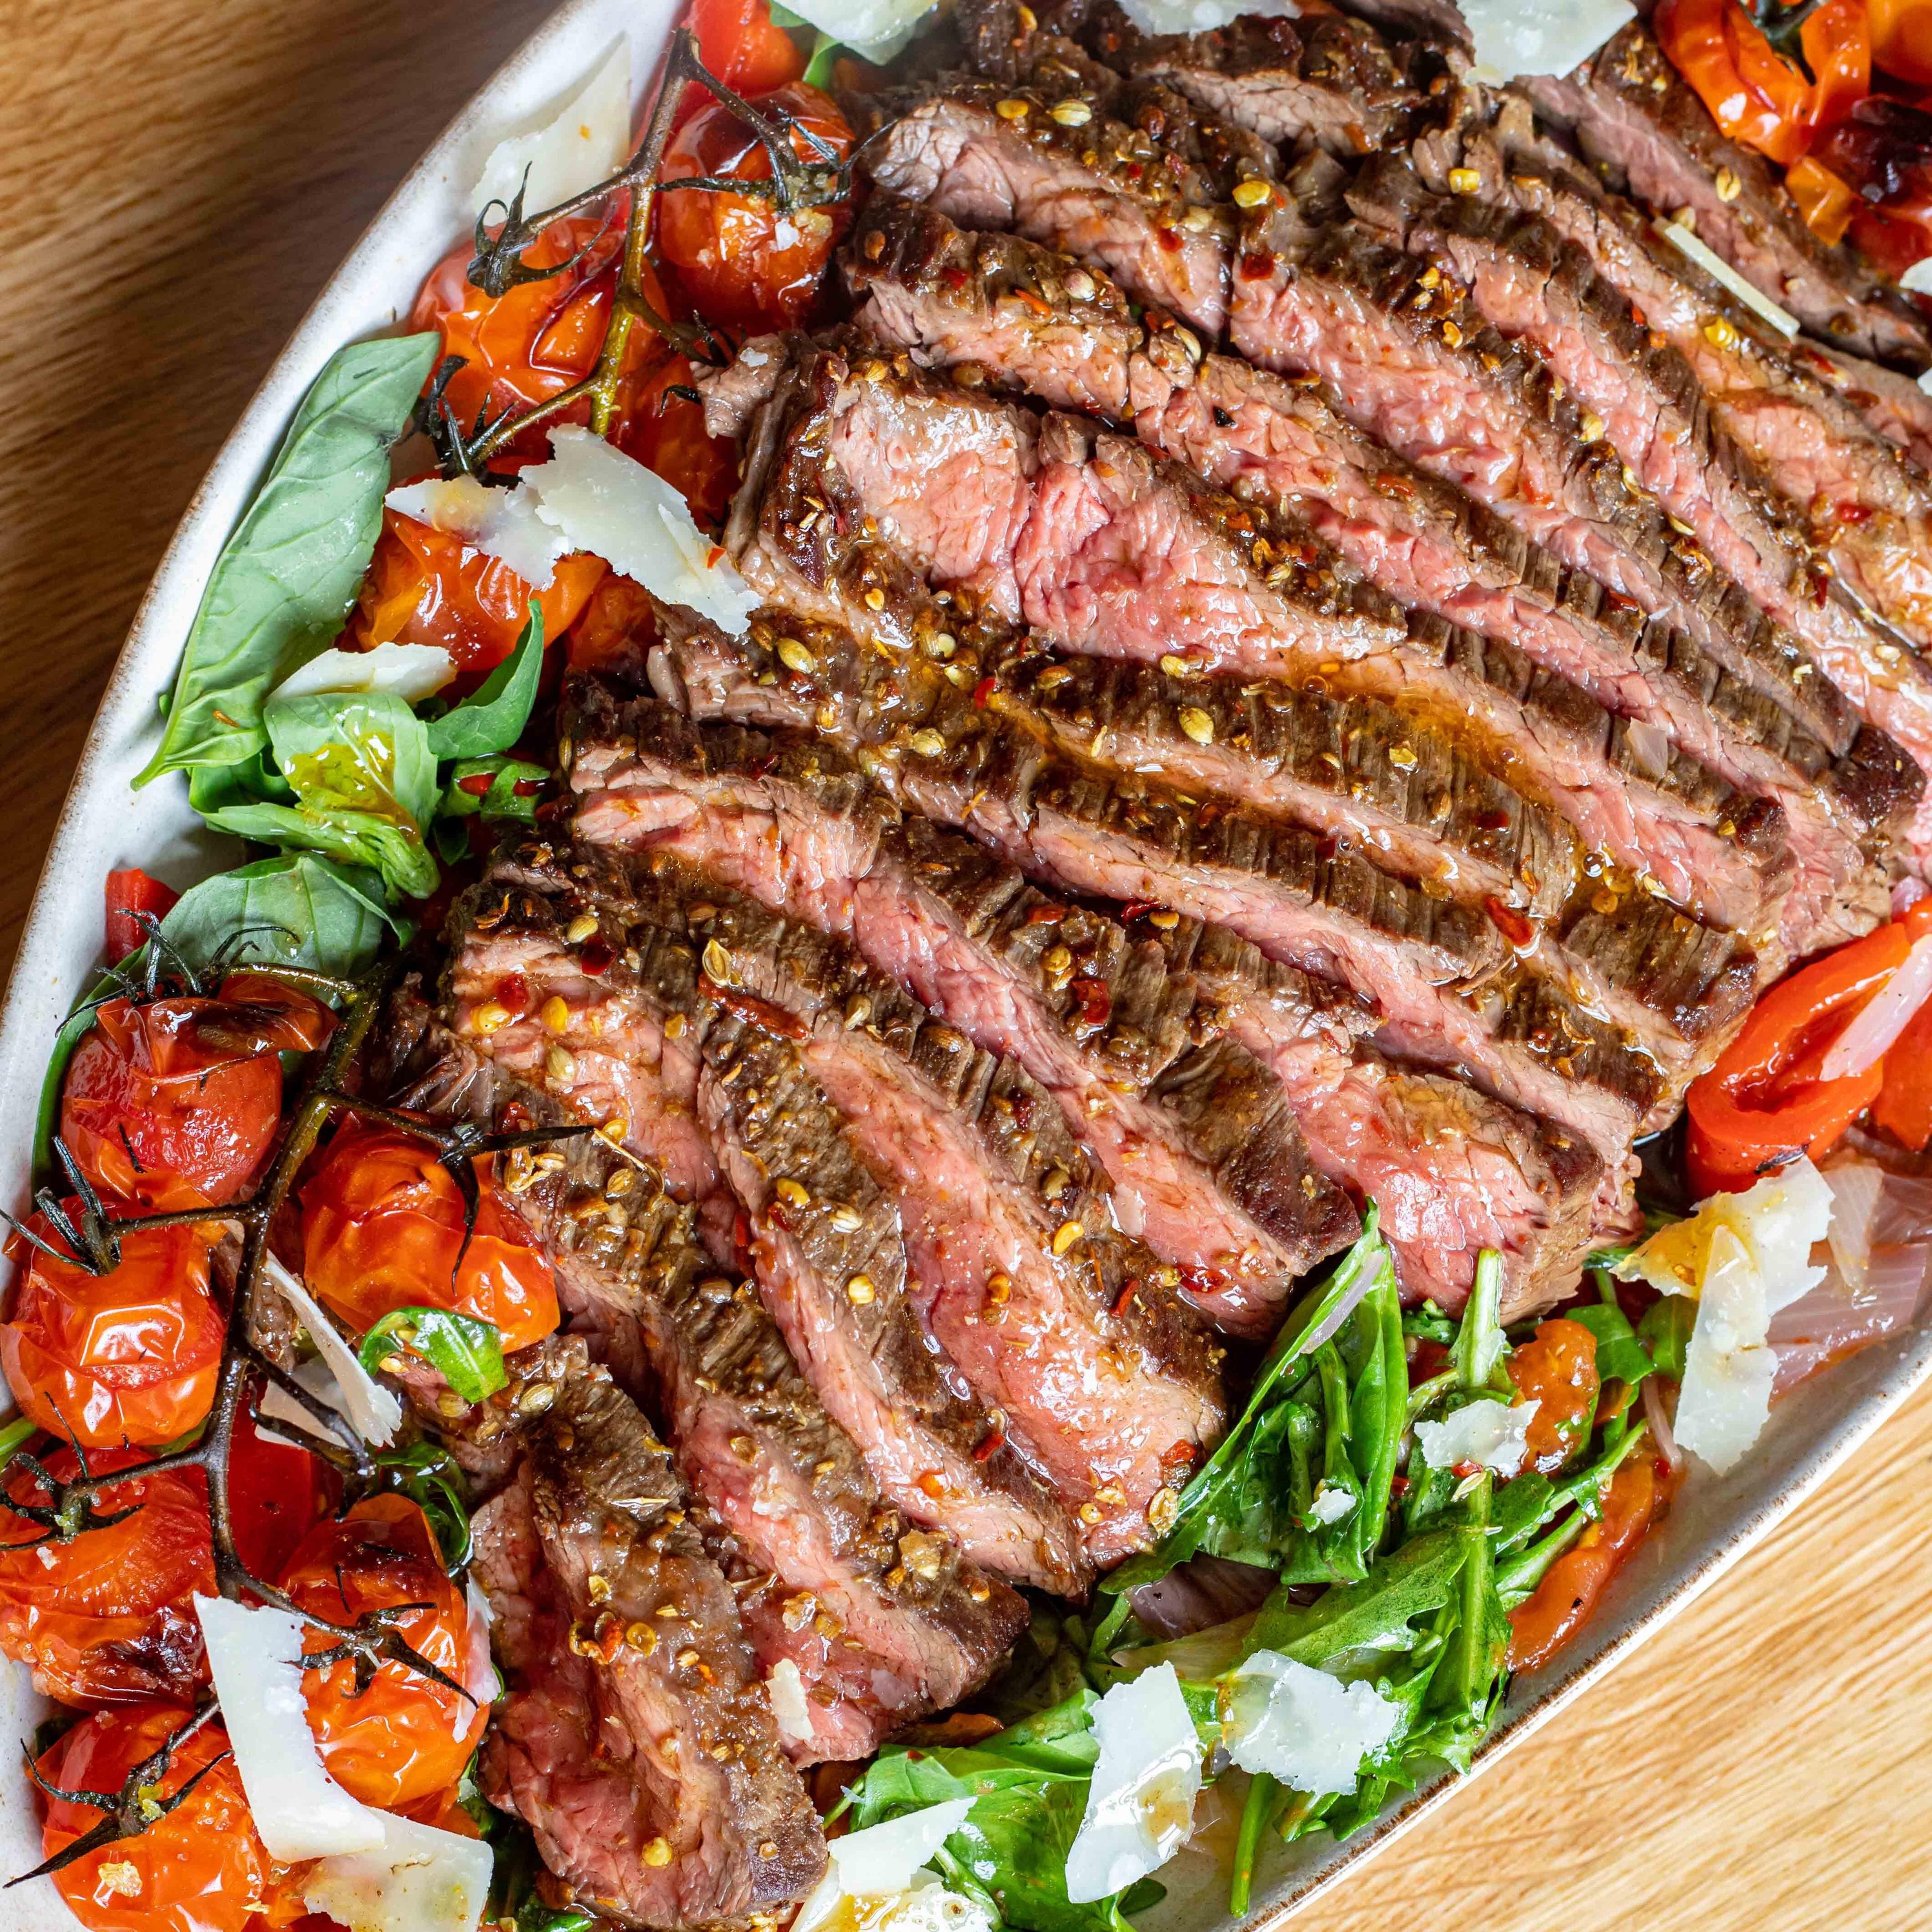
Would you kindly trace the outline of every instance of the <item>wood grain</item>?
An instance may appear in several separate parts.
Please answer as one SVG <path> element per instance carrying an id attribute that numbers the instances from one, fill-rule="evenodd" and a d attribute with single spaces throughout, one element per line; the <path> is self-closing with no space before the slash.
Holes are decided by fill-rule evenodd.
<path id="1" fill-rule="evenodd" d="M 0 844 L 0 971 L 10 960 L 50 830 L 98 695 L 148 578 L 206 466 L 292 327 L 387 191 L 475 86 L 542 16 L 527 0 L 0 0 L 5 86 L 0 92 L 0 715 L 9 724 L 8 835 Z M 1592 1932 L 1631 1927 L 1750 1932 L 1828 1924 L 1852 1932 L 1932 1927 L 1926 1868 L 1932 1804 L 1932 1630 L 1924 1573 L 1932 1402 L 1922 1399 L 1762 1550 L 1586 1700 L 1298 1925 L 1321 1932 L 1376 1924 L 1502 1932 Z"/>

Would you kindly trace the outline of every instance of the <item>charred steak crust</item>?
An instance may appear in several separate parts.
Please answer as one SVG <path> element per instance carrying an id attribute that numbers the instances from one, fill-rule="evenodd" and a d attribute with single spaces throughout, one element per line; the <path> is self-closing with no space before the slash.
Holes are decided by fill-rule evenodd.
<path id="1" fill-rule="evenodd" d="M 505 1663 L 517 1682 L 499 1708 L 482 1755 L 485 1792 L 530 1824 L 547 1864 L 610 1916 L 657 1929 L 707 1925 L 796 1901 L 817 1882 L 827 1861 L 817 1816 L 781 1745 L 727 1580 L 706 1552 L 672 1456 L 602 1369 L 588 1364 L 557 1383 L 552 1406 L 524 1432 L 524 1459 L 516 1480 L 478 1516 L 478 1574 L 497 1616 Z"/>

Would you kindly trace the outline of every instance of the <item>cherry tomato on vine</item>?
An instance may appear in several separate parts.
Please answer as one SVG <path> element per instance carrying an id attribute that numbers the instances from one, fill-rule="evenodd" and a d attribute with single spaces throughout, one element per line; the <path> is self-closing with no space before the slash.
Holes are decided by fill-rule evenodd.
<path id="1" fill-rule="evenodd" d="M 158 921 L 177 903 L 180 895 L 161 882 L 153 879 L 137 867 L 110 871 L 106 880 L 106 950 L 110 964 L 118 964 L 146 943 L 148 934 L 136 915 L 145 914 Z"/>
<path id="2" fill-rule="evenodd" d="M 42 1526 L 0 1504 L 0 1651 L 31 1667 L 37 1689 L 63 1702 L 86 1706 L 128 1703 L 158 1698 L 191 1699 L 202 1672 L 202 1646 L 191 1597 L 215 1590 L 204 1476 L 198 1469 L 180 1469 L 133 1478 L 98 1492 L 93 1508 L 102 1516 L 133 1510 L 124 1520 L 55 1542 Z M 0 1486 L 7 1502 L 46 1505 L 51 1495 L 32 1471 L 15 1464 Z M 141 1451 L 97 1451 L 88 1462 L 91 1474 L 106 1474 L 142 1460 Z M 75 1452 L 64 1448 L 42 1459 L 57 1480 L 80 1473 Z"/>
<path id="3" fill-rule="evenodd" d="M 265 1906 L 272 1876 L 269 1859 L 256 1834 L 232 1758 L 214 1764 L 229 1748 L 220 1723 L 212 1720 L 177 1748 L 156 1793 L 164 1802 L 213 1762 L 182 1803 L 138 1834 L 82 1857 L 54 1876 L 53 1882 L 78 1919 L 92 1932 L 246 1932 L 251 1916 Z M 188 1721 L 191 1712 L 179 1704 L 152 1703 L 96 1713 L 74 1726 L 39 1758 L 37 1768 L 46 1783 L 68 1790 L 117 1792 L 127 1774 Z M 42 1833 L 43 1856 L 52 1856 L 98 1823 L 101 1814 L 92 1807 L 49 1798 Z"/>
<path id="4" fill-rule="evenodd" d="M 818 297 L 826 262 L 852 220 L 850 202 L 782 214 L 767 200 L 728 193 L 672 188 L 677 178 L 700 177 L 764 182 L 772 178 L 771 159 L 754 136 L 721 104 L 714 103 L 693 116 L 674 135 L 665 151 L 657 217 L 658 246 L 698 309 L 709 321 L 746 328 L 791 326 L 802 320 Z M 854 142 L 850 128 L 828 96 L 800 82 L 760 96 L 752 105 L 782 110 L 794 120 L 792 149 L 802 162 L 822 159 L 800 129 L 828 143 L 838 160 L 850 154 Z"/>
<path id="5" fill-rule="evenodd" d="M 467 547 L 460 538 L 388 509 L 353 622 L 355 642 L 365 650 L 388 642 L 438 645 L 448 651 L 460 675 L 485 673 L 508 656 L 526 620 L 529 603 L 534 597 L 542 614 L 546 641 L 560 637 L 575 621 L 586 599 L 608 569 L 602 560 L 580 553 L 558 560 L 551 584 L 538 592 L 502 560 Z"/>
<path id="6" fill-rule="evenodd" d="M 499 1195 L 490 1155 L 476 1162 L 481 1196 L 475 1232 L 458 1268 L 463 1238 L 463 1203 L 456 1184 L 428 1143 L 397 1130 L 350 1122 L 338 1132 L 302 1191 L 304 1277 L 313 1293 L 358 1334 L 400 1306 L 430 1306 L 452 1310 L 494 1324 L 505 1354 L 542 1339 L 557 1326 L 559 1312 L 552 1270 L 519 1217 Z"/>
<path id="7" fill-rule="evenodd" d="M 199 1225 L 129 1231 L 121 1234 L 122 1264 L 101 1277 L 14 1237 L 7 1250 L 22 1264 L 9 1320 L 0 1324 L 0 1364 L 22 1412 L 50 1432 L 90 1448 L 170 1442 L 206 1416 L 213 1395 L 226 1324 L 209 1289 L 214 1229 Z M 37 1212 L 26 1226 L 56 1250 L 64 1247 L 50 1221 Z"/>
<path id="8" fill-rule="evenodd" d="M 292 1556 L 283 1586 L 301 1608 L 338 1624 L 350 1624 L 367 1612 L 410 1604 L 428 1606 L 397 1626 L 404 1642 L 459 1684 L 467 1678 L 472 1632 L 463 1593 L 445 1572 L 432 1527 L 419 1506 L 394 1494 L 370 1498 L 353 1506 L 342 1520 L 318 1523 Z M 454 1784 L 481 1738 L 489 1710 L 394 1661 L 384 1660 L 365 1690 L 357 1692 L 353 1665 L 346 1661 L 304 1676 L 309 1724 L 331 1774 L 357 1798 L 385 1808 L 419 1802 Z M 304 1642 L 311 1652 L 331 1646 L 327 1633 L 311 1630 Z"/>
<path id="9" fill-rule="evenodd" d="M 340 1502 L 340 1480 L 326 1462 L 305 1449 L 259 1432 L 244 1406 L 237 1414 L 229 1462 L 228 1492 L 237 1554 L 251 1575 L 269 1581 L 280 1576 L 296 1548 L 316 1522 L 332 1514 Z"/>
<path id="10" fill-rule="evenodd" d="M 333 1017 L 309 995 L 257 974 L 230 974 L 216 999 L 187 995 L 136 1004 L 124 998 L 105 1003 L 75 1052 L 64 1081 L 59 1132 L 92 1184 L 103 1194 L 164 1211 L 228 1202 L 244 1190 L 278 1132 L 283 1096 L 280 1052 L 313 1051 L 332 1029 Z"/>
<path id="11" fill-rule="evenodd" d="M 1531 1338 L 1513 1352 L 1508 1368 L 1520 1402 L 1538 1402 L 1538 1410 L 1528 1426 L 1528 1467 L 1547 1474 L 1561 1468 L 1588 1436 L 1595 1414 L 1599 1392 L 1595 1334 L 1582 1323 L 1558 1318 L 1542 1322 Z"/>
<path id="12" fill-rule="evenodd" d="M 800 79 L 807 65 L 805 54 L 792 34 L 772 22 L 768 0 L 693 0 L 688 23 L 698 39 L 700 59 L 709 73 L 744 97 L 752 98 Z M 681 125 L 697 106 L 716 98 L 696 83 L 691 83 L 678 118 Z"/>

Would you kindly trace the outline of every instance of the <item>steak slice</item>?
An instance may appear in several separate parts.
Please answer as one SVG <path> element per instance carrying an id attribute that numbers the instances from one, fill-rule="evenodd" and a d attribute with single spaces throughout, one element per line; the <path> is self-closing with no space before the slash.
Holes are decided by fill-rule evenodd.
<path id="1" fill-rule="evenodd" d="M 728 1582 L 705 1551 L 671 1456 L 605 1371 L 589 1364 L 557 1384 L 553 1406 L 524 1432 L 525 1457 L 515 1480 L 476 1516 L 477 1574 L 494 1610 L 498 1647 L 514 1686 L 498 1706 L 482 1753 L 482 1782 L 490 1800 L 530 1824 L 546 1864 L 606 1916 L 653 1928 L 694 1928 L 784 1906 L 809 1892 L 827 1863 L 819 1821 L 781 1744 Z"/>
<path id="2" fill-rule="evenodd" d="M 1932 366 L 1932 338 L 1922 316 L 1850 247 L 1826 248 L 1810 230 L 1770 164 L 1761 155 L 1724 136 L 1698 96 L 1677 72 L 1645 23 L 1632 20 L 1570 76 L 1528 84 L 1539 109 L 1572 132 L 1585 154 L 1610 179 L 1666 218 L 1690 208 L 1699 237 L 1751 283 L 1827 340 L 1917 374 Z"/>
<path id="3" fill-rule="evenodd" d="M 986 1408 L 967 1396 L 964 1378 L 928 1337 L 905 1291 L 906 1264 L 896 1206 L 873 1183 L 842 1136 L 842 1123 L 803 1074 L 791 1069 L 792 1107 L 728 1118 L 708 1098 L 710 1056 L 729 1051 L 743 1064 L 742 1023 L 719 1010 L 700 988 L 699 960 L 681 934 L 639 933 L 628 946 L 621 924 L 571 940 L 572 925 L 592 908 L 590 896 L 541 841 L 518 852 L 459 906 L 449 985 L 453 1034 L 505 1071 L 538 1085 L 574 1116 L 598 1120 L 610 1138 L 648 1160 L 651 1149 L 634 1122 L 614 1132 L 599 1108 L 593 1060 L 620 1042 L 637 1054 L 630 1088 L 658 1115 L 679 1118 L 706 1148 L 722 1192 L 729 1216 L 706 1216 L 706 1245 L 720 1261 L 733 1261 L 748 1238 L 762 1294 L 801 1370 L 829 1414 L 859 1447 L 883 1492 L 916 1524 L 945 1530 L 980 1568 L 1066 1592 L 1078 1586 L 1084 1570 L 1069 1516 L 1012 1450 L 988 1448 Z M 801 1175 L 818 1207 L 796 1216 L 776 1204 L 770 1175 Z M 528 991 L 527 1011 L 502 1017 L 494 990 L 513 974 Z M 861 1274 L 874 1286 L 870 1300 L 854 1302 L 845 1285 Z M 830 844 L 843 843 L 830 818 Z"/>
<path id="4" fill-rule="evenodd" d="M 1019 608 L 1055 644 L 1172 662 L 1174 644 L 1210 663 L 1216 650 L 1254 651 L 1277 635 L 1312 635 L 1346 650 L 1371 594 L 1339 580 L 1336 564 L 1263 508 L 1218 496 L 1130 442 L 1094 434 L 1076 418 L 1052 416 L 1036 437 L 1030 415 L 862 358 L 855 370 L 830 352 L 808 353 L 798 403 L 770 484 L 747 482 L 764 497 L 758 531 L 739 555 L 746 579 L 770 595 L 806 585 L 808 613 L 832 604 L 849 622 L 866 628 L 872 592 L 859 594 L 877 548 L 892 545 L 961 600 L 983 596 L 997 608 Z M 1691 1068 L 1700 1048 L 1742 1015 L 1756 968 L 1749 948 L 1640 896 L 1623 898 L 1600 882 L 1580 886 L 1574 862 L 1561 879 L 1526 878 L 1527 904 L 1550 890 L 1549 948 L 1562 955 L 1532 963 L 1559 1003 L 1586 998 L 1673 1070 Z M 1427 872 L 1426 890 L 1411 886 L 1386 851 L 1386 820 L 1357 848 L 1337 848 L 1334 808 L 1294 825 L 1245 809 L 1224 818 L 1218 797 L 1197 814 L 1214 835 L 1316 890 L 1314 866 L 1343 865 L 1353 883 L 1336 889 L 1375 912 L 1370 923 L 1410 944 L 1426 932 L 1435 981 L 1484 980 L 1499 962 L 1491 920 L 1526 944 L 1533 928 L 1474 878 Z M 1172 783 L 1142 781 L 1130 759 L 1094 776 L 1146 796 L 1122 810 L 1165 817 L 1177 832 L 1196 818 L 1191 801 L 1208 748 Z M 1097 758 L 1091 746 L 1078 760 L 1045 760 L 1038 775 L 1056 793 L 1063 773 L 1076 795 Z M 1353 930 L 1346 978 L 1390 1010 L 1399 1002 L 1356 976 L 1370 969 L 1366 934 Z M 959 724 L 968 738 L 986 739 L 996 707 L 961 708 L 942 679 L 932 698 L 967 712 Z M 1019 733 L 1007 732 L 1013 752 L 994 753 L 1029 794 L 1035 778 Z M 943 449 L 952 489 L 937 512 L 924 488 L 933 452 Z M 1210 722 L 1199 705 L 1183 701 L 1174 711 L 1180 737 Z M 1385 795 L 1407 809 L 1428 806 L 1396 782 Z M 1391 766 L 1418 754 L 1391 733 Z M 1612 944 L 1602 922 L 1609 897 L 1622 936 Z M 1330 970 L 1319 958 L 1285 953 L 1312 971 Z M 944 745 L 947 733 L 929 722 L 919 735 Z M 820 518 L 808 505 L 834 501 L 840 513 Z M 1167 893 L 1136 887 L 1114 896 L 1165 898 Z M 1294 812 L 1312 788 L 1275 803 Z M 996 505 L 998 514 L 973 518 L 973 503 Z"/>
<path id="5" fill-rule="evenodd" d="M 1190 356 L 1171 330 L 1140 326 L 1115 284 L 1018 236 L 963 234 L 935 211 L 879 194 L 856 229 L 845 265 L 867 331 L 930 364 L 979 369 L 1054 403 L 1133 418 L 1144 441 L 1238 494 L 1294 504 L 1320 535 L 1412 613 L 1400 646 L 1346 659 L 1328 651 L 1298 668 L 1328 688 L 1380 697 L 1462 736 L 1484 764 L 1565 814 L 1593 847 L 1658 883 L 1676 903 L 1731 929 L 1762 930 L 1771 925 L 1792 866 L 1780 807 L 1743 793 L 1674 748 L 1654 728 L 1622 719 L 1541 664 L 1623 656 L 1633 627 L 1599 595 L 1455 488 L 1405 464 L 1345 421 L 1316 388 L 1262 374 L 1232 358 Z M 1807 783 L 1800 794 L 1806 876 L 1786 917 L 1804 931 L 1858 855 Z M 1599 628 L 1620 627 L 1600 644 L 1539 643 L 1544 631 Z M 1262 676 L 1297 674 L 1265 647 L 1227 668 Z"/>
<path id="6" fill-rule="evenodd" d="M 795 914 L 849 933 L 870 959 L 942 1008 L 963 1032 L 1025 1057 L 1042 1080 L 1073 1079 L 1064 1029 L 1078 1027 L 1082 1062 L 1097 1064 L 1117 1106 L 1176 1073 L 1194 1080 L 1191 1036 L 1217 1040 L 1231 1027 L 1273 1071 L 1322 1170 L 1379 1202 L 1406 1293 L 1460 1306 L 1481 1246 L 1503 1253 L 1510 1306 L 1528 1310 L 1570 1291 L 1603 1167 L 1582 1141 L 1464 1087 L 1387 1063 L 1353 1039 L 1365 1018 L 1346 1001 L 1233 937 L 1168 912 L 1144 911 L 1130 932 L 1094 910 L 1046 898 L 980 847 L 915 816 L 866 874 L 844 874 L 817 836 L 809 804 L 826 751 L 746 734 L 680 732 L 662 723 L 617 736 L 652 747 L 630 764 L 623 782 L 639 800 L 654 785 L 686 802 L 667 854 Z M 722 638 L 693 631 L 676 650 L 694 707 L 707 706 L 728 687 Z M 738 715 L 752 701 L 804 710 L 796 689 L 746 673 Z M 580 823 L 622 830 L 594 795 L 585 800 Z"/>

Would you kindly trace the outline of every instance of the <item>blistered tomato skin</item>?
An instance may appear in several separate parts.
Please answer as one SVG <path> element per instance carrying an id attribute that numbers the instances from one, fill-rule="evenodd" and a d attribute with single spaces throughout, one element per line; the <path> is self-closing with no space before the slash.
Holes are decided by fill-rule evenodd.
<path id="1" fill-rule="evenodd" d="M 310 1727 L 331 1774 L 357 1798 L 386 1808 L 419 1803 L 454 1784 L 482 1738 L 489 1706 L 475 1704 L 399 1663 L 385 1660 L 365 1690 L 357 1693 L 353 1664 L 346 1661 L 304 1676 Z M 388 1495 L 356 1504 L 341 1521 L 318 1524 L 294 1554 L 284 1586 L 301 1608 L 338 1624 L 350 1624 L 368 1612 L 406 1604 L 426 1605 L 397 1627 L 404 1642 L 457 1682 L 464 1682 L 471 1632 L 463 1593 L 443 1570 L 434 1534 L 421 1508 L 405 1498 Z M 326 1632 L 310 1631 L 305 1643 L 311 1652 L 330 1648 Z"/>
<path id="2" fill-rule="evenodd" d="M 123 1232 L 121 1265 L 100 1277 L 16 1239 L 9 1249 L 22 1266 L 9 1321 L 0 1324 L 0 1364 L 22 1412 L 50 1432 L 90 1448 L 166 1444 L 185 1432 L 207 1415 L 213 1396 L 225 1324 L 208 1286 L 214 1230 L 204 1223 Z M 44 1216 L 36 1213 L 27 1226 L 56 1249 L 60 1239 Z"/>
<path id="3" fill-rule="evenodd" d="M 0 1652 L 29 1666 L 39 1690 L 65 1702 L 86 1706 L 191 1698 L 205 1674 L 202 1641 L 191 1598 L 215 1590 L 205 1478 L 199 1469 L 178 1469 L 130 1479 L 99 1492 L 94 1508 L 103 1516 L 131 1511 L 123 1520 L 56 1542 L 40 1524 L 0 1506 Z M 30 1471 L 17 1465 L 7 1473 L 4 1493 L 10 1502 L 46 1504 L 50 1495 Z M 88 1462 L 92 1474 L 108 1474 L 142 1459 L 139 1450 L 98 1451 Z M 42 1459 L 56 1480 L 80 1473 L 74 1452 L 64 1449 Z"/>
<path id="4" fill-rule="evenodd" d="M 247 1932 L 251 1917 L 266 1904 L 272 1868 L 256 1830 L 231 1756 L 207 1772 L 184 1802 L 136 1835 L 85 1856 L 54 1876 L 53 1882 L 77 1918 L 92 1932 Z M 97 1713 L 78 1724 L 40 1757 L 37 1767 L 45 1783 L 64 1790 L 117 1792 L 129 1771 L 158 1750 L 192 1714 L 185 1706 L 159 1702 Z M 219 1722 L 210 1722 L 178 1748 L 156 1794 L 164 1802 L 229 1750 L 226 1736 Z M 100 1822 L 98 1810 L 56 1798 L 46 1801 L 42 1855 L 52 1857 Z"/>
<path id="5" fill-rule="evenodd" d="M 1512 1672 L 1534 1669 L 1557 1654 L 1586 1624 L 1617 1570 L 1642 1543 L 1664 1499 L 1652 1459 L 1637 1454 L 1619 1466 L 1604 1501 L 1601 1519 L 1584 1532 L 1575 1545 L 1558 1558 L 1532 1595 L 1509 1614 L 1512 1630 L 1508 1662 Z"/>
<path id="6" fill-rule="evenodd" d="M 830 255 L 851 224 L 850 201 L 782 214 L 770 200 L 723 192 L 674 189 L 680 177 L 767 181 L 772 177 L 771 158 L 754 136 L 722 104 L 715 104 L 693 116 L 672 137 L 662 165 L 657 219 L 658 247 L 700 313 L 710 321 L 745 328 L 792 326 L 802 320 L 816 302 Z M 824 159 L 799 129 L 819 137 L 841 160 L 852 151 L 852 130 L 829 97 L 800 81 L 760 97 L 752 105 L 789 115 L 797 125 L 792 135 L 792 149 L 802 161 L 824 166 Z"/>
<path id="7" fill-rule="evenodd" d="M 1542 1322 L 1530 1340 L 1516 1350 L 1509 1360 L 1509 1373 L 1520 1402 L 1537 1400 L 1539 1406 L 1528 1430 L 1528 1466 L 1546 1474 L 1561 1468 L 1587 1437 L 1594 1417 L 1600 1387 L 1595 1361 L 1596 1339 L 1592 1330 L 1580 1323 L 1558 1318 Z"/>
<path id="8" fill-rule="evenodd" d="M 369 1129 L 352 1121 L 339 1131 L 302 1192 L 304 1278 L 313 1292 L 357 1334 L 364 1333 L 394 1309 L 423 1306 L 453 1310 L 494 1324 L 505 1354 L 530 1346 L 554 1330 L 560 1318 L 552 1270 L 519 1217 L 502 1200 L 495 1184 L 494 1156 L 476 1162 L 481 1198 L 475 1232 L 466 1252 L 463 1246 L 464 1204 L 455 1184 L 427 1142 L 388 1128 Z"/>

